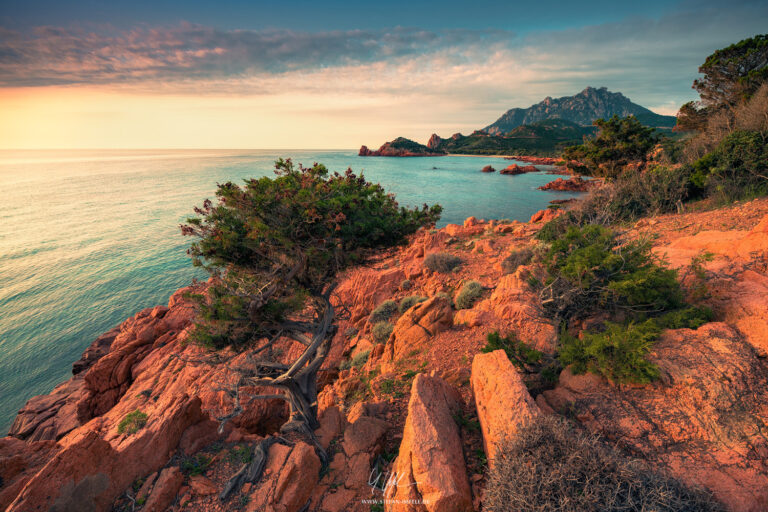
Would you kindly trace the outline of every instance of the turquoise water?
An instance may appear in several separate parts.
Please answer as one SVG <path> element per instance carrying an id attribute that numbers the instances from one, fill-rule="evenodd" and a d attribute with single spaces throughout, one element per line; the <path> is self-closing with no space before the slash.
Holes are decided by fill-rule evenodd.
<path id="1" fill-rule="evenodd" d="M 536 187 L 555 178 L 543 173 L 506 176 L 478 172 L 487 163 L 499 169 L 511 162 L 495 158 L 449 157 L 427 158 L 401 158 L 359 157 L 352 151 L 261 150 L 257 151 L 171 150 L 115 151 L 0 151 L 0 191 L 4 204 L 0 211 L 0 432 L 5 432 L 15 414 L 28 398 L 48 391 L 70 375 L 71 365 L 94 338 L 143 308 L 165 303 L 172 292 L 200 275 L 192 268 L 184 251 L 189 241 L 180 235 L 178 226 L 192 211 L 192 207 L 213 194 L 216 183 L 272 174 L 272 163 L 280 155 L 308 165 L 319 161 L 340 172 L 350 167 L 395 193 L 401 205 L 441 204 L 445 207 L 441 224 L 462 222 L 468 216 L 525 220 L 553 199 L 569 197 L 574 194 L 537 191 Z"/>

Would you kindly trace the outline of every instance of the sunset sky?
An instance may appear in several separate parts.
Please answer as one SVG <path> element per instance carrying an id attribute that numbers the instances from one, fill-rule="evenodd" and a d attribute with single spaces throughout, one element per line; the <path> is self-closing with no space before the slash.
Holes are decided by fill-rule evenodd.
<path id="1" fill-rule="evenodd" d="M 767 30 L 768 1 L 671 1 L 618 2 L 614 1 L 568 2 L 453 1 L 423 2 L 394 0 L 372 3 L 341 1 L 132 1 L 0 0 L 0 148 L 358 148 L 362 143 L 373 147 L 400 134 L 424 143 L 433 131 L 445 136 L 484 127 L 510 107 L 526 107 L 545 98 L 575 94 L 587 86 L 606 86 L 659 113 L 674 114 L 680 104 L 696 97 L 691 87 L 698 65 L 715 49 Z"/>

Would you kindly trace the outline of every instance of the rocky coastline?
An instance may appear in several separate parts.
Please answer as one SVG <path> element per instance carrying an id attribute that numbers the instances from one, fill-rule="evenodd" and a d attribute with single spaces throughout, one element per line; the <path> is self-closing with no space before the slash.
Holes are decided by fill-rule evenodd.
<path id="1" fill-rule="evenodd" d="M 684 275 L 693 258 L 705 251 L 713 255 L 703 266 L 716 319 L 696 329 L 666 330 L 650 357 L 662 370 L 662 380 L 652 385 L 621 386 L 591 374 L 575 375 L 565 368 L 555 386 L 542 390 L 527 387 L 524 374 L 511 364 L 504 351 L 479 353 L 488 331 L 513 332 L 544 354 L 554 352 L 559 329 L 541 313 L 539 299 L 528 284 L 525 265 L 507 274 L 502 263 L 510 251 L 531 247 L 535 233 L 561 210 L 541 210 L 528 223 L 469 220 L 434 231 L 422 230 L 404 248 L 382 255 L 367 266 L 348 269 L 331 299 L 341 312 L 337 333 L 320 375 L 318 440 L 331 456 L 325 472 L 314 450 L 302 441 L 271 445 L 264 477 L 224 503 L 218 497 L 226 480 L 241 467 L 243 452 L 284 423 L 288 409 L 280 399 L 257 400 L 243 405 L 244 413 L 221 428 L 218 419 L 237 406 L 222 387 L 229 377 L 226 368 L 201 364 L 202 348 L 186 343 L 195 308 L 184 296 L 190 287 L 175 292 L 166 306 L 148 307 L 96 339 L 73 366 L 73 376 L 50 393 L 32 398 L 20 411 L 7 437 L 0 440 L 0 511 L 21 512 L 32 510 L 269 510 L 285 512 L 354 510 L 378 491 L 369 484 L 372 470 L 393 454 L 389 469 L 406 478 L 392 496 L 403 503 L 416 498 L 436 505 L 426 510 L 481 510 L 487 459 L 492 464 L 499 440 L 513 433 L 529 417 L 567 413 L 587 431 L 599 434 L 689 484 L 704 486 L 731 511 L 754 512 L 768 508 L 768 444 L 764 435 L 768 406 L 768 264 L 768 200 L 762 199 L 717 210 L 643 219 L 630 229 L 632 236 L 655 235 L 654 250 Z M 393 333 L 381 344 L 373 339 L 371 313 L 384 300 L 400 301 L 414 294 L 424 298 L 392 319 Z M 472 308 L 454 309 L 453 292 L 469 279 L 476 279 L 488 290 Z M 424 266 L 426 255 L 448 251 L 463 260 L 457 271 L 443 275 Z M 143 425 L 130 434 L 121 426 L 135 410 L 146 416 Z M 288 359 L 301 348 L 286 339 L 280 347 Z M 417 511 L 419 506 L 387 504 L 387 511 Z"/>

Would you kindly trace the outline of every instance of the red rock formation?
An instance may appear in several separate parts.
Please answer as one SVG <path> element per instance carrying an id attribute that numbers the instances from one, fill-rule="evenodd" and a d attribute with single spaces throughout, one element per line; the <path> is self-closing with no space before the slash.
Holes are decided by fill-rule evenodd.
<path id="1" fill-rule="evenodd" d="M 478 415 L 483 435 L 483 443 L 489 465 L 493 466 L 500 442 L 506 437 L 514 436 L 519 428 L 540 414 L 540 410 L 529 393 L 523 381 L 503 350 L 497 350 L 490 353 L 476 355 L 472 361 L 471 383 Z"/>
<path id="2" fill-rule="evenodd" d="M 539 165 L 557 165 L 562 162 L 562 158 L 543 157 L 519 155 L 515 156 L 507 157 L 510 159 L 529 163 Z"/>
<path id="3" fill-rule="evenodd" d="M 453 322 L 453 312 L 449 298 L 442 296 L 435 296 L 417 305 L 405 312 L 395 324 L 392 334 L 386 345 L 384 355 L 384 361 L 395 361 L 401 358 L 408 352 L 425 344 L 435 335 L 450 328 Z"/>
<path id="4" fill-rule="evenodd" d="M 281 444 L 274 444 L 269 448 L 267 462 L 263 477 L 252 493 L 246 511 L 251 512 L 298 512 L 307 504 L 314 488 L 317 484 L 321 464 L 313 448 L 304 442 L 298 442 L 292 447 Z"/>
<path id="5" fill-rule="evenodd" d="M 472 509 L 472 498 L 463 455 L 459 430 L 453 418 L 460 410 L 461 399 L 456 390 L 438 378 L 419 374 L 413 382 L 402 441 L 393 471 L 396 476 L 396 485 L 388 489 L 385 495 L 390 501 L 386 501 L 385 510 L 392 512 L 413 512 L 417 511 L 440 512 L 460 512 Z"/>
<path id="6" fill-rule="evenodd" d="M 498 172 L 501 174 L 508 175 L 516 175 L 528 173 L 533 172 L 538 172 L 541 170 L 536 167 L 532 165 L 522 166 L 522 167 L 517 164 L 512 164 Z"/>
<path id="7" fill-rule="evenodd" d="M 481 172 L 486 173 L 491 173 L 496 172 L 496 169 L 490 165 L 485 165 L 481 170 Z"/>
<path id="8" fill-rule="evenodd" d="M 443 139 L 438 136 L 439 135 L 433 133 L 430 138 L 427 144 L 427 147 L 431 149 L 437 149 L 440 144 L 443 140 Z"/>
<path id="9" fill-rule="evenodd" d="M 582 176 L 574 176 L 568 179 L 559 178 L 542 186 L 538 187 L 539 190 L 558 191 L 583 192 L 588 191 L 597 185 L 600 181 L 596 180 L 585 180 L 580 177 Z"/>

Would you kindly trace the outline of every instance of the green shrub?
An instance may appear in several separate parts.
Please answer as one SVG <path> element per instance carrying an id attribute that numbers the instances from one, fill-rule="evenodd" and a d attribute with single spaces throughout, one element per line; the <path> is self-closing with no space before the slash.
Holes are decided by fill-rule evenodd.
<path id="1" fill-rule="evenodd" d="M 483 495 L 483 510 L 488 512 L 535 511 L 581 512 L 586 511 L 617 512 L 673 511 L 680 512 L 704 512 L 725 510 L 704 490 L 688 488 L 673 478 L 655 471 L 642 461 L 629 459 L 617 449 L 604 444 L 600 438 L 586 433 L 559 417 L 543 415 L 519 429 L 517 435 L 502 442 L 490 471 Z"/>
<path id="2" fill-rule="evenodd" d="M 253 450 L 250 446 L 246 445 L 234 445 L 229 451 L 228 456 L 228 460 L 233 463 L 246 464 L 251 462 L 253 458 Z"/>
<path id="3" fill-rule="evenodd" d="M 529 365 L 534 365 L 541 362 L 543 354 L 539 351 L 529 347 L 524 343 L 518 339 L 514 333 L 510 333 L 504 338 L 496 331 L 487 334 L 487 343 L 480 351 L 486 353 L 492 352 L 500 349 L 504 350 L 511 362 L 519 368 L 523 368 Z"/>
<path id="4" fill-rule="evenodd" d="M 191 476 L 196 476 L 205 473 L 212 463 L 213 459 L 207 455 L 201 454 L 197 454 L 196 456 L 185 458 L 181 463 L 181 470 Z"/>
<path id="5" fill-rule="evenodd" d="M 633 314 L 662 312 L 680 307 L 683 303 L 683 296 L 674 270 L 663 267 L 652 253 L 650 243 L 642 240 L 622 243 L 612 230 L 599 225 L 588 225 L 584 227 L 569 226 L 563 235 L 551 242 L 543 258 L 547 268 L 548 278 L 541 293 L 544 308 L 553 317 L 559 319 L 582 318 L 597 311 L 622 309 Z"/>
<path id="6" fill-rule="evenodd" d="M 658 367 L 645 358 L 661 334 L 661 328 L 655 320 L 650 319 L 640 323 L 619 324 L 610 322 L 605 322 L 605 330 L 601 332 L 582 332 L 581 338 L 570 336 L 565 331 L 561 334 L 559 357 L 560 362 L 564 365 L 572 365 L 572 370 L 576 375 L 588 371 L 605 377 L 614 382 L 623 383 L 647 383 L 657 379 L 659 375 Z"/>
<path id="7" fill-rule="evenodd" d="M 662 315 L 656 319 L 657 324 L 664 329 L 679 329 L 683 328 L 696 329 L 702 325 L 712 320 L 714 315 L 710 308 L 703 306 L 689 306 L 684 308 L 669 312 Z"/>
<path id="8" fill-rule="evenodd" d="M 534 253 L 533 248 L 525 248 L 513 251 L 501 262 L 503 274 L 511 274 L 515 272 L 519 266 L 528 264 L 533 259 Z"/>
<path id="9" fill-rule="evenodd" d="M 146 425 L 148 419 L 148 415 L 137 409 L 127 414 L 118 424 L 118 433 L 131 435 L 137 432 Z"/>
<path id="10" fill-rule="evenodd" d="M 768 194 L 768 132 L 740 130 L 732 133 L 723 139 L 715 149 L 694 163 L 691 181 L 694 185 L 706 190 L 707 194 L 725 201 L 754 197 Z"/>
<path id="11" fill-rule="evenodd" d="M 389 338 L 394 328 L 393 324 L 385 321 L 382 321 L 375 324 L 372 328 L 372 335 L 376 343 L 385 343 Z"/>
<path id="12" fill-rule="evenodd" d="M 370 322 L 375 323 L 385 321 L 392 317 L 396 313 L 398 312 L 398 307 L 397 303 L 393 300 L 387 300 L 379 305 L 371 312 L 370 317 Z"/>
<path id="13" fill-rule="evenodd" d="M 370 355 L 370 351 L 364 351 L 357 354 L 352 358 L 344 361 L 340 364 L 339 368 L 343 370 L 354 368 L 359 369 L 363 367 L 367 361 Z"/>
<path id="14" fill-rule="evenodd" d="M 456 299 L 456 309 L 470 309 L 477 300 L 482 296 L 483 290 L 483 286 L 478 282 L 473 280 L 465 283 L 460 290 Z"/>
<path id="15" fill-rule="evenodd" d="M 431 253 L 425 257 L 424 262 L 425 267 L 435 272 L 444 273 L 448 273 L 452 271 L 462 263 L 462 259 L 459 257 L 448 253 L 440 252 L 438 253 Z"/>
<path id="16" fill-rule="evenodd" d="M 399 307 L 399 311 L 401 314 L 403 313 L 415 305 L 422 302 L 427 299 L 424 297 L 414 295 L 403 298 L 400 302 Z"/>
<path id="17" fill-rule="evenodd" d="M 408 279 L 404 279 L 401 283 L 400 285 L 400 289 L 404 291 L 405 291 L 409 290 L 412 286 L 412 282 Z"/>

